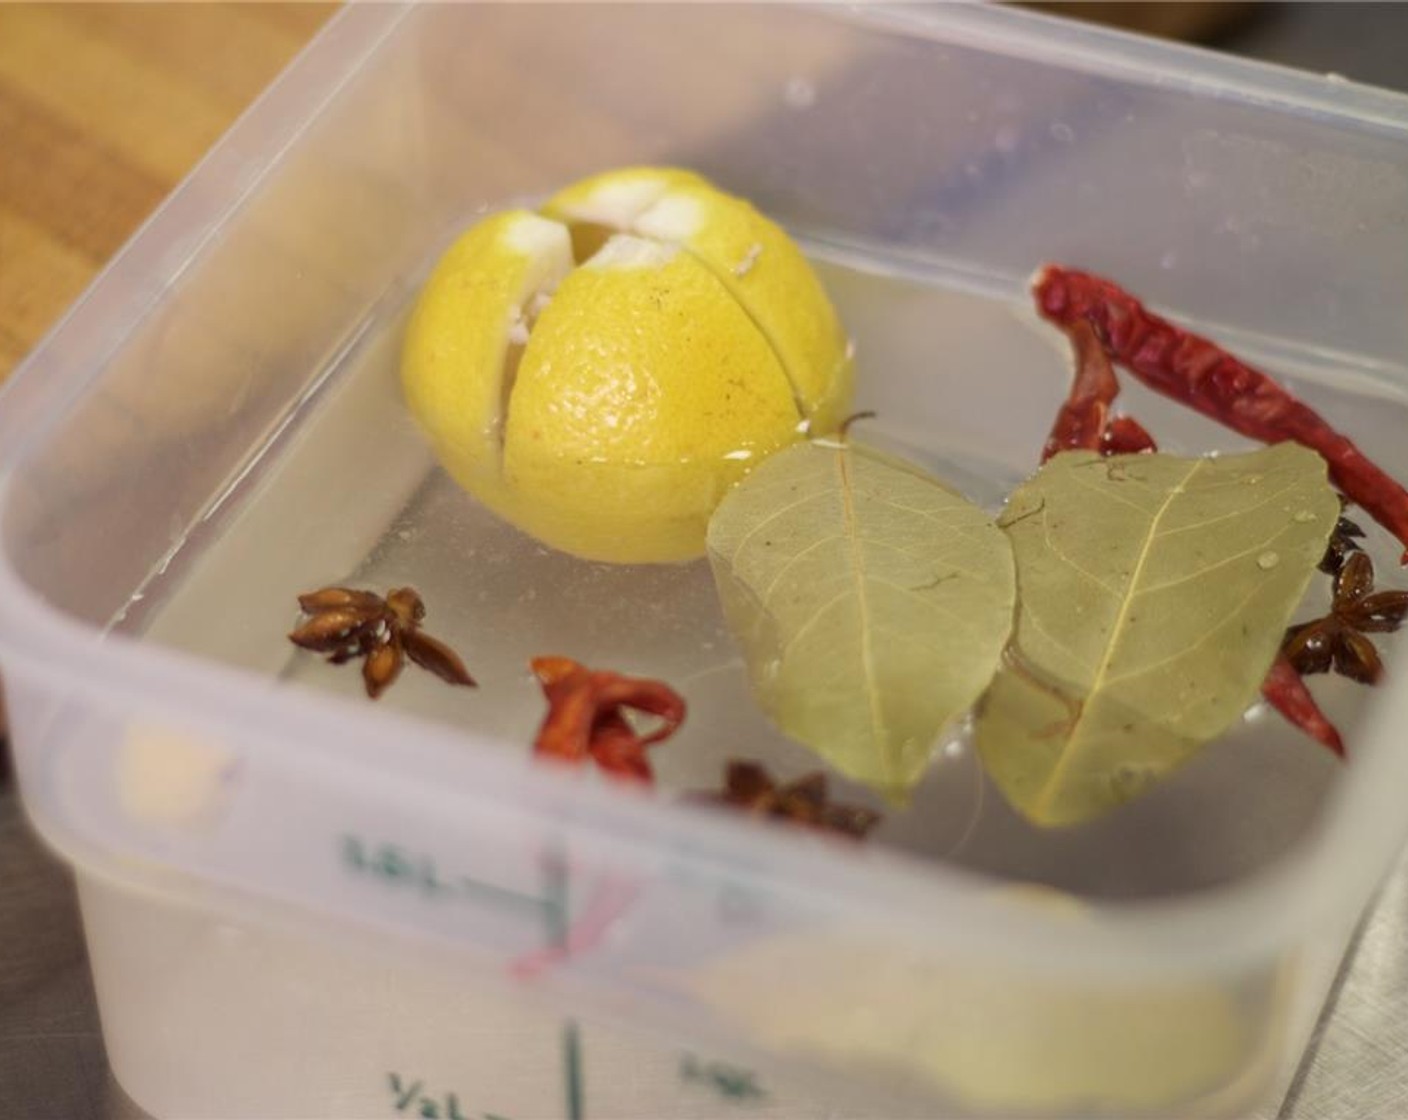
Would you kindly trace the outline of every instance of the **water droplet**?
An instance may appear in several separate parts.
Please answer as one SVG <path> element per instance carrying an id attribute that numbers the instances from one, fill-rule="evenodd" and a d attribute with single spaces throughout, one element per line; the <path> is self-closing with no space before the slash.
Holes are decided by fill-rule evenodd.
<path id="1" fill-rule="evenodd" d="M 1153 782 L 1157 776 L 1156 772 L 1150 767 L 1131 764 L 1122 764 L 1112 769 L 1109 780 L 1111 786 L 1120 797 L 1131 797 L 1141 791 Z"/>
<path id="2" fill-rule="evenodd" d="M 1074 132 L 1071 127 L 1063 122 L 1055 122 L 1050 126 L 1049 131 L 1052 138 L 1060 143 L 1070 143 L 1074 138 Z"/>
<path id="3" fill-rule="evenodd" d="M 784 90 L 784 102 L 790 109 L 803 110 L 811 108 L 817 101 L 817 90 L 814 83 L 802 77 L 793 77 L 787 83 Z"/>
<path id="4" fill-rule="evenodd" d="M 1263 476 L 1256 474 L 1245 476 L 1243 482 L 1247 485 L 1259 485 L 1263 480 Z"/>
<path id="5" fill-rule="evenodd" d="M 965 752 L 965 747 L 962 739 L 953 739 L 944 746 L 943 751 L 944 755 L 950 759 L 956 759 L 962 756 Z"/>
<path id="6" fill-rule="evenodd" d="M 1316 520 L 1316 515 L 1312 512 L 1308 510 L 1301 510 L 1294 514 L 1293 519 L 1295 522 L 1303 524 L 1312 522 Z"/>
<path id="7" fill-rule="evenodd" d="M 1267 551 L 1260 554 L 1257 558 L 1256 562 L 1258 567 L 1263 570 L 1270 570 L 1276 567 L 1279 563 L 1280 557 L 1275 551 Z"/>

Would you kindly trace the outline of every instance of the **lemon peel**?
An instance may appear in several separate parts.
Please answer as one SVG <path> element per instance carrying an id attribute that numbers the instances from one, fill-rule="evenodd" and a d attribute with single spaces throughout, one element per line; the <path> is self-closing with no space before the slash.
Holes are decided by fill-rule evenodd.
<path id="1" fill-rule="evenodd" d="M 490 216 L 467 230 L 441 258 L 421 294 L 408 327 L 400 371 L 408 404 L 456 481 L 507 520 L 549 545 L 585 558 L 616 562 L 673 562 L 701 555 L 708 518 L 722 495 L 760 459 L 809 433 L 833 430 L 849 408 L 852 384 L 850 350 L 830 302 L 807 261 L 786 233 L 743 200 L 721 192 L 695 173 L 679 169 L 633 168 L 589 178 L 554 195 L 538 212 L 511 210 Z"/>

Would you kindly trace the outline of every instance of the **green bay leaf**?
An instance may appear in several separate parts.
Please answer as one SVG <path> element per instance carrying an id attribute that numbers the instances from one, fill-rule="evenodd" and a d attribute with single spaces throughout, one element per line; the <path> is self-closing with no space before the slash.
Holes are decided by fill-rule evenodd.
<path id="1" fill-rule="evenodd" d="M 727 495 L 708 524 L 708 552 L 726 617 L 743 650 L 758 702 L 784 733 L 816 751 L 842 773 L 900 802 L 921 776 L 943 727 L 970 708 L 988 684 L 1011 632 L 1015 591 L 1012 555 L 1005 535 L 981 509 L 911 465 L 853 443 L 804 442 L 770 456 Z"/>
<path id="2" fill-rule="evenodd" d="M 1092 452 L 1063 452 L 1014 493 L 1002 518 L 1016 558 L 1019 601 L 1013 647 L 980 706 L 976 746 L 990 775 L 1009 801 L 1032 822 L 1046 826 L 1080 823 L 1131 799 L 1230 727 L 1254 700 L 1324 549 L 1340 507 L 1319 454 L 1285 442 L 1250 454 L 1190 459 L 1161 454 L 1100 458 Z"/>

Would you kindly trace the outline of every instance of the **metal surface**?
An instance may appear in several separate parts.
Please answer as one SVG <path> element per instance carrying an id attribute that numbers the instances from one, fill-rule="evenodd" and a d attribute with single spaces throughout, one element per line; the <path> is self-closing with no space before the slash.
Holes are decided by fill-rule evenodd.
<path id="1" fill-rule="evenodd" d="M 4 1120 L 144 1120 L 148 1115 L 131 1103 L 108 1072 L 71 881 L 66 869 L 42 848 L 24 822 L 12 788 L 0 795 L 0 1117 Z M 1405 861 L 1392 876 L 1364 928 L 1354 956 L 1286 1102 L 1271 1102 L 1248 1120 L 1356 1120 L 1408 1116 L 1408 865 Z"/>
<path id="2" fill-rule="evenodd" d="M 111 1077 L 104 1052 L 73 888 L 68 871 L 43 848 L 24 820 L 12 786 L 0 793 L 0 1116 L 7 1120 L 143 1120 L 147 1115 L 132 1104 Z"/>

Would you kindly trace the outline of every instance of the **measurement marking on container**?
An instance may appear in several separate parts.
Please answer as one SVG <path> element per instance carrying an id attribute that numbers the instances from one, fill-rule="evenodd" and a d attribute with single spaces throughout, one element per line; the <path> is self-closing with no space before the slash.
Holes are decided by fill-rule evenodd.
<path id="1" fill-rule="evenodd" d="M 757 1075 L 754 1071 L 722 1062 L 700 1060 L 694 1054 L 682 1054 L 679 1074 L 681 1081 L 700 1085 L 731 1101 L 757 1103 L 767 1100 L 769 1095 L 757 1082 Z"/>
<path id="2" fill-rule="evenodd" d="M 403 1090 L 400 1076 L 392 1072 L 390 1076 L 391 1089 L 396 1098 L 395 1104 L 397 1113 L 402 1112 L 420 1095 L 423 1084 L 421 1081 L 417 1081 L 408 1089 Z"/>
<path id="3" fill-rule="evenodd" d="M 444 898 L 458 901 L 477 900 L 537 911 L 549 910 L 554 901 L 518 892 L 465 875 L 443 875 L 433 857 L 412 852 L 397 844 L 386 842 L 370 842 L 356 835 L 348 834 L 342 837 L 340 850 L 343 866 L 356 874 L 376 879 L 387 885 L 408 887 L 428 898 Z"/>
<path id="4" fill-rule="evenodd" d="M 466 1113 L 461 1107 L 458 1095 L 453 1091 L 442 1094 L 430 1094 L 425 1091 L 423 1080 L 418 1079 L 408 1085 L 398 1073 L 393 1072 L 387 1075 L 396 1115 L 416 1118 L 420 1120 L 510 1120 L 505 1116 L 496 1113 L 482 1112 Z"/>
<path id="5" fill-rule="evenodd" d="M 566 1101 L 569 1120 L 585 1120 L 585 1090 L 581 1062 L 580 1034 L 576 1021 L 568 1019 L 563 1025 L 564 1070 L 566 1089 Z"/>

